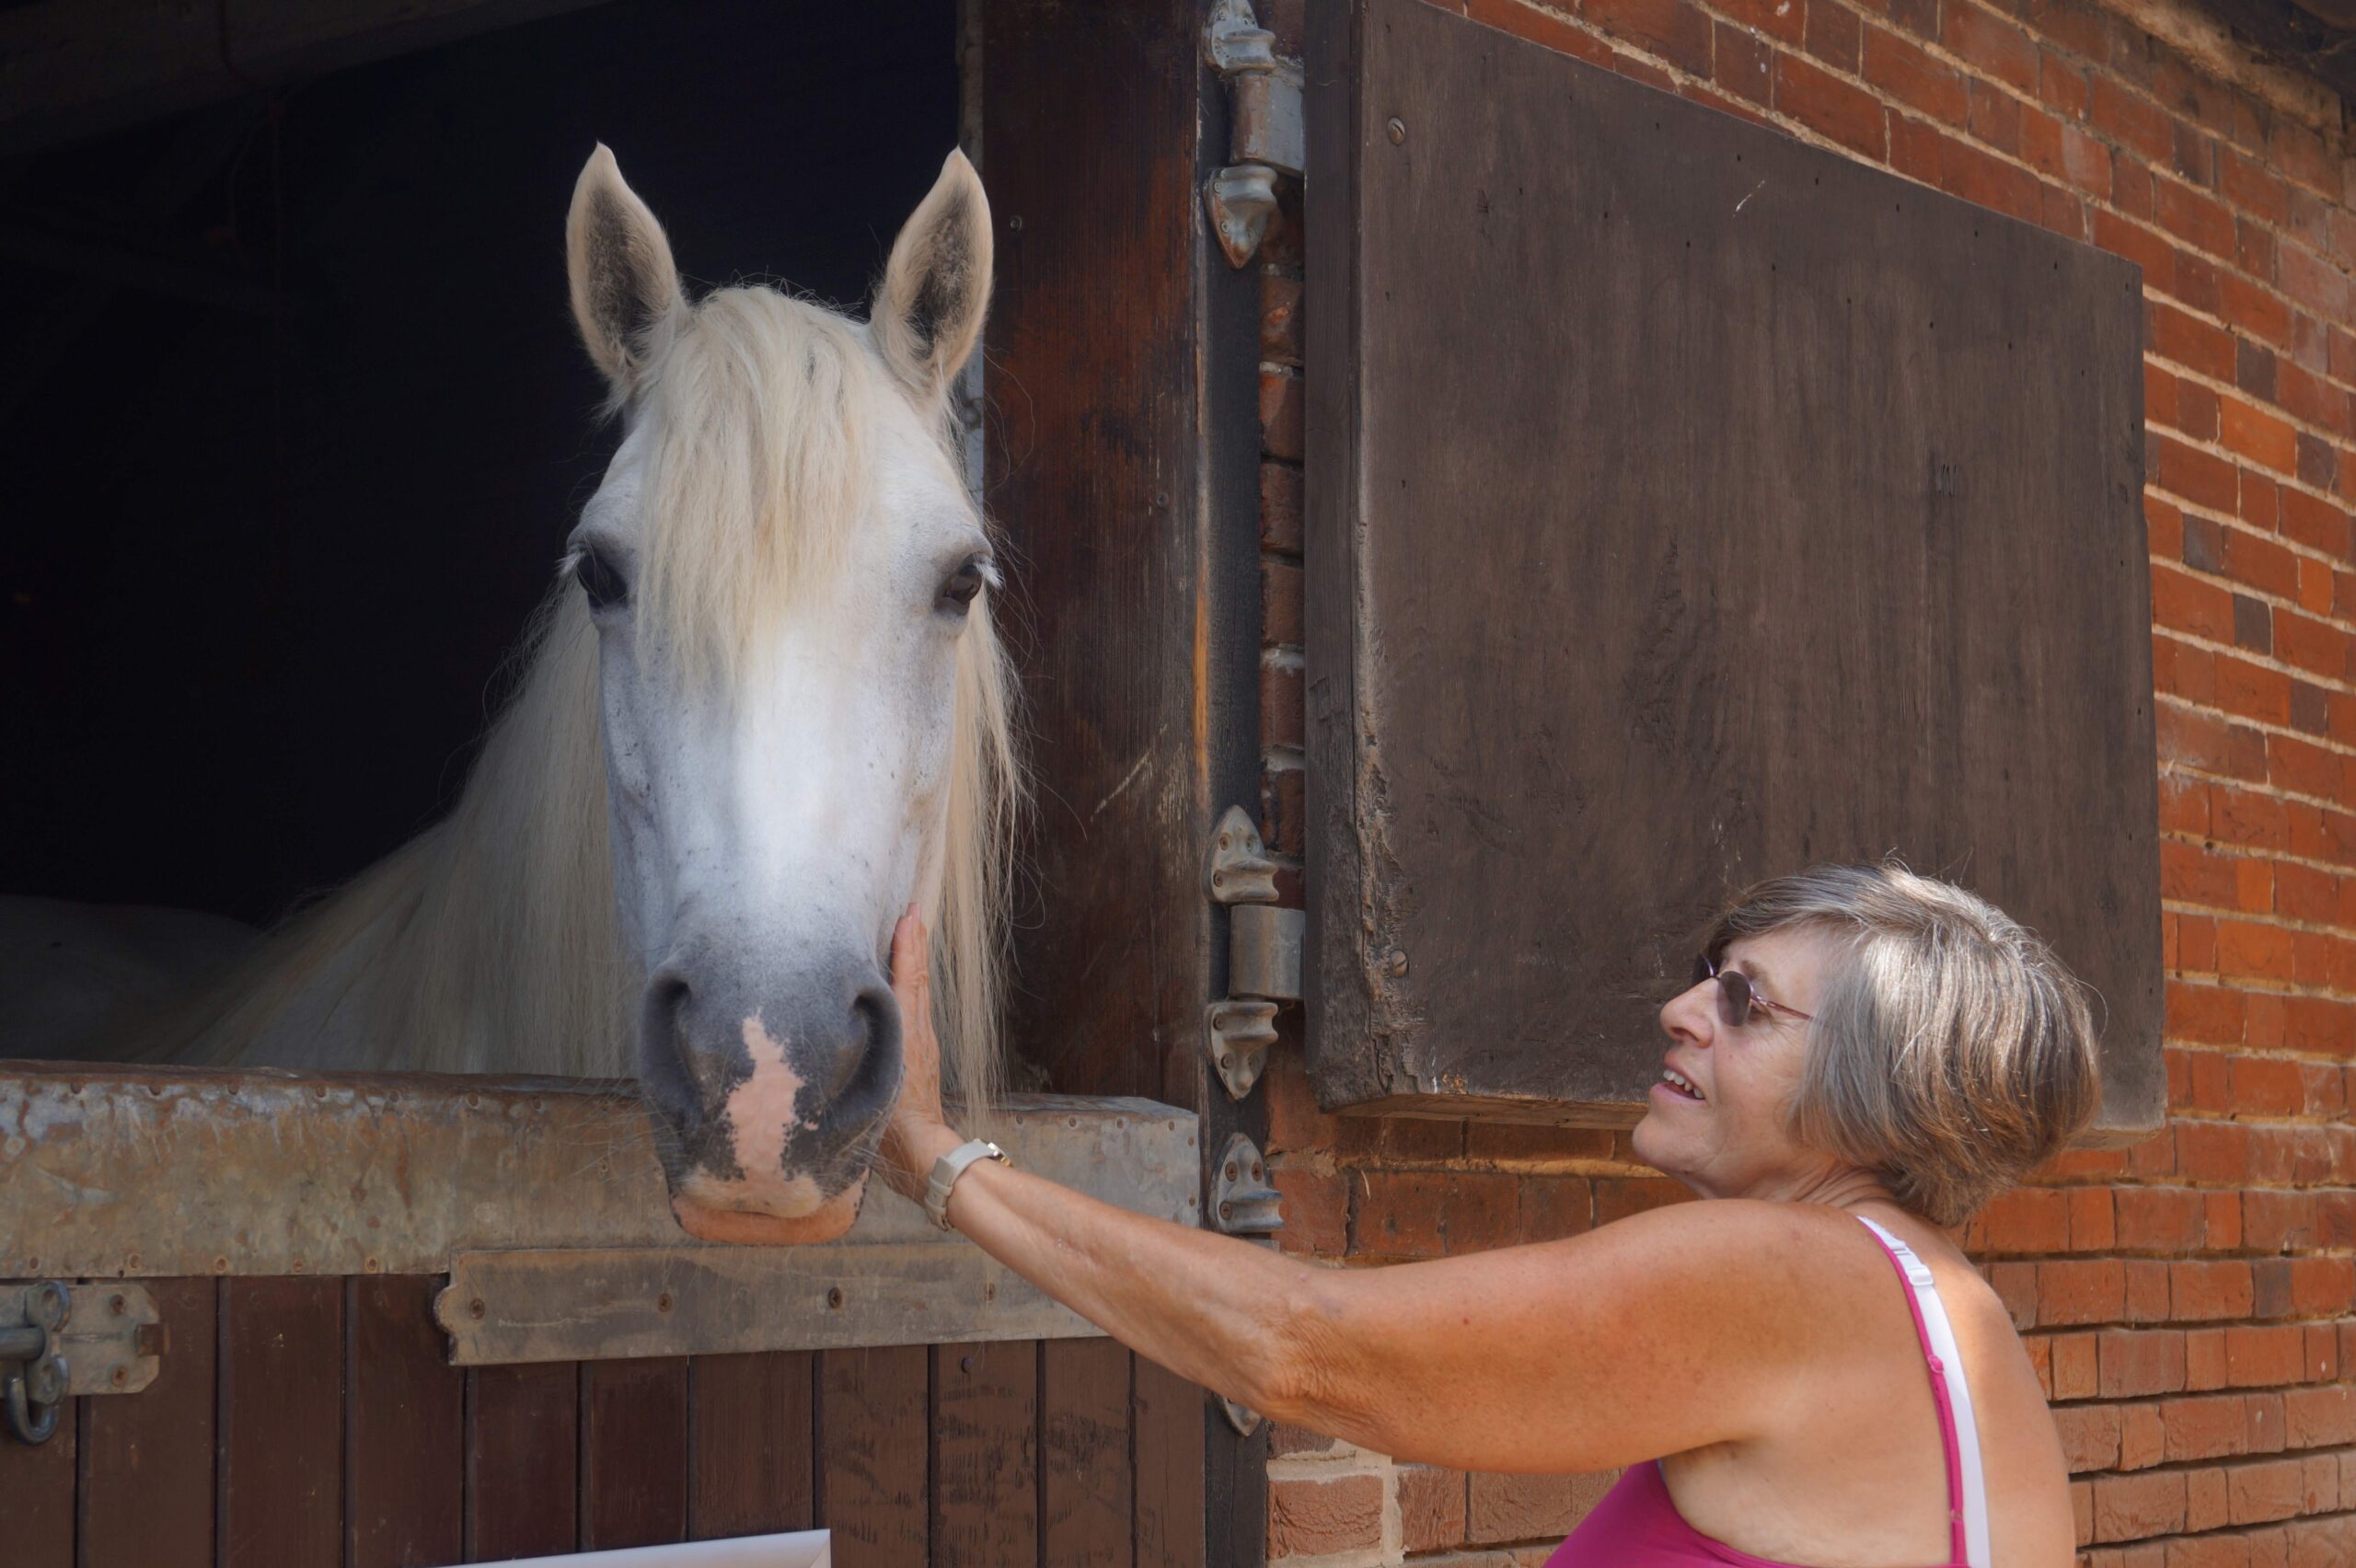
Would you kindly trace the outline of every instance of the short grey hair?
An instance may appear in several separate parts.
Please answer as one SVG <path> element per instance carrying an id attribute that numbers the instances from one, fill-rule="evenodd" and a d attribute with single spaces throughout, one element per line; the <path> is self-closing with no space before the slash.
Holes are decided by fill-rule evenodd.
<path id="1" fill-rule="evenodd" d="M 1703 950 L 1715 961 L 1734 940 L 1798 927 L 1824 932 L 1838 945 L 1809 1028 L 1802 1079 L 1789 1112 L 1796 1138 L 1881 1175 L 1902 1205 L 1942 1226 L 1955 1226 L 2057 1149 L 2094 1114 L 2099 1097 L 2096 1036 L 2085 989 L 2035 934 L 1976 894 L 1894 863 L 1821 866 L 1751 886 L 1708 926 Z"/>

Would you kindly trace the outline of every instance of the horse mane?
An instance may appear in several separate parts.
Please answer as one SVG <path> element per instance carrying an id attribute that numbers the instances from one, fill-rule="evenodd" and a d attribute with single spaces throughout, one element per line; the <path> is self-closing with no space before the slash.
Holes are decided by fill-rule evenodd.
<path id="1" fill-rule="evenodd" d="M 132 1043 L 132 1056 L 206 1064 L 625 1077 L 634 1073 L 636 963 L 622 949 L 614 912 L 598 692 L 597 637 L 578 586 L 561 576 L 531 620 L 518 660 L 522 670 L 449 816 L 294 920 L 201 997 Z M 764 287 L 733 287 L 707 295 L 658 365 L 636 418 L 653 421 L 647 554 L 633 593 L 690 674 L 736 681 L 768 625 L 808 585 L 826 579 L 867 507 L 865 438 L 899 390 L 852 320 Z M 999 1032 L 1011 841 L 1023 789 L 1012 735 L 1011 677 L 984 595 L 959 638 L 942 884 L 932 940 L 935 1009 L 947 1078 L 971 1104 L 995 1101 L 1005 1081 Z M 953 433 L 945 413 L 936 432 L 941 462 L 954 473 Z"/>

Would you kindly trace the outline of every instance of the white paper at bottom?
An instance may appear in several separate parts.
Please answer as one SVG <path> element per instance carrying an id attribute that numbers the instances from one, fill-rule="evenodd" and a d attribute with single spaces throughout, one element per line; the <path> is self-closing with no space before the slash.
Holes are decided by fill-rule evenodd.
<path id="1" fill-rule="evenodd" d="M 817 1530 L 517 1560 L 547 1568 L 830 1568 L 829 1531 Z"/>

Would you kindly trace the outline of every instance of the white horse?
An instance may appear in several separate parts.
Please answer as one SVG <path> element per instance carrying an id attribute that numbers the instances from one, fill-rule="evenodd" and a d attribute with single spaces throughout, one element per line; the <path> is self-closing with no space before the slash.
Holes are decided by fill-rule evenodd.
<path id="1" fill-rule="evenodd" d="M 693 1234 L 739 1241 L 828 1239 L 849 1227 L 901 1072 L 899 1021 L 886 971 L 895 919 L 913 900 L 934 928 L 941 1030 L 966 1096 L 986 1100 L 997 1083 L 996 1001 L 1011 814 L 1019 787 L 1008 718 L 1009 678 L 991 623 L 992 546 L 956 462 L 948 391 L 980 335 L 993 248 L 987 200 L 970 164 L 955 153 L 896 239 L 866 324 L 765 288 L 733 287 L 687 302 L 664 232 L 601 144 L 580 175 L 566 228 L 572 307 L 625 432 L 529 633 L 526 668 L 451 815 L 302 917 L 127 1050 L 144 1059 L 228 1065 L 636 1077 L 650 1109 L 676 1211 Z"/>

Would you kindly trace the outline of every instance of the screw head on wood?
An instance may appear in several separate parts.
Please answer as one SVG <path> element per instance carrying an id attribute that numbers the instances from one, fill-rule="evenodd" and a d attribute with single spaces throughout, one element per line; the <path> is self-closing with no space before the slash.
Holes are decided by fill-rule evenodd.
<path id="1" fill-rule="evenodd" d="M 1386 133 L 1391 143 L 1395 145 L 1403 144 L 1406 134 L 1406 126 L 1403 120 L 1395 116 L 1389 119 L 1386 125 Z"/>
<path id="2" fill-rule="evenodd" d="M 470 1300 L 468 1309 L 470 1317 L 477 1320 L 483 1320 L 487 1316 L 487 1307 L 485 1301 L 479 1297 Z"/>
<path id="3" fill-rule="evenodd" d="M 837 1309 L 843 1306 L 844 1298 L 842 1290 L 838 1287 L 830 1287 L 827 1293 L 826 1299 L 829 1309 Z"/>
<path id="4" fill-rule="evenodd" d="M 657 1297 L 656 1307 L 658 1313 L 668 1314 L 672 1309 L 673 1302 L 671 1295 L 667 1292 L 664 1292 Z"/>
<path id="5" fill-rule="evenodd" d="M 1409 970 L 1409 958 L 1403 949 L 1392 949 L 1387 956 L 1385 963 L 1386 974 L 1394 978 L 1405 976 Z"/>

